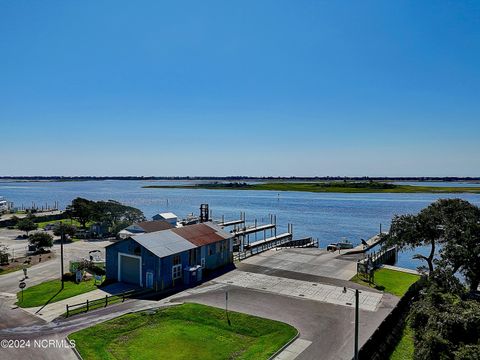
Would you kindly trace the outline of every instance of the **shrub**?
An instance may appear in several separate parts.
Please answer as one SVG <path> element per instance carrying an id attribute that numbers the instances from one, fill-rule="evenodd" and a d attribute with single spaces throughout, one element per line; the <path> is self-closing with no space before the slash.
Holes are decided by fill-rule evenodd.
<path id="1" fill-rule="evenodd" d="M 38 250 L 45 248 L 45 247 L 49 247 L 49 248 L 53 246 L 53 239 L 52 235 L 49 234 L 44 232 L 38 232 L 31 235 L 29 240 L 31 244 L 35 245 L 40 249 Z"/>

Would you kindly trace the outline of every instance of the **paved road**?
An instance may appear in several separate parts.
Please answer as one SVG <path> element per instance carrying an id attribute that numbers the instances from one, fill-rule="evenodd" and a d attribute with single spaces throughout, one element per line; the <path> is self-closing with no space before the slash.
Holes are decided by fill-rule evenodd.
<path id="1" fill-rule="evenodd" d="M 28 287 L 42 282 L 60 277 L 60 245 L 56 243 L 52 249 L 56 256 L 52 259 L 31 267 L 28 270 L 28 274 L 29 278 L 26 281 Z M 104 247 L 111 243 L 108 241 L 82 241 L 64 244 L 64 271 L 68 272 L 69 261 L 79 258 L 86 257 L 88 258 L 88 252 L 91 250 L 100 250 L 104 257 Z M 14 293 L 18 292 L 18 284 L 19 280 L 23 279 L 23 270 L 13 272 L 0 276 L 0 292 Z"/>
<path id="2" fill-rule="evenodd" d="M 177 300 L 182 301 L 198 302 L 207 305 L 225 308 L 225 291 L 228 290 L 229 295 L 228 306 L 231 310 L 285 322 L 297 328 L 300 333 L 300 338 L 312 342 L 299 356 L 297 360 L 328 360 L 351 359 L 353 354 L 354 316 L 354 309 L 348 307 L 304 299 L 296 299 L 286 296 L 244 288 L 229 286 L 218 290 L 204 293 L 191 295 Z M 368 311 L 360 311 L 360 344 L 362 345 L 374 331 L 399 300 L 393 296 L 385 294 L 376 312 Z"/>
<path id="3" fill-rule="evenodd" d="M 197 302 L 222 308 L 225 306 L 225 291 L 229 291 L 229 309 L 250 314 L 286 322 L 296 327 L 300 332 L 300 337 L 305 348 L 297 359 L 323 359 L 327 360 L 351 359 L 353 351 L 354 310 L 351 306 L 339 305 L 287 294 L 283 294 L 274 287 L 266 291 L 251 284 L 242 288 L 228 283 L 211 281 L 203 285 L 159 301 L 141 300 L 131 300 L 124 303 L 93 311 L 84 315 L 51 322 L 45 322 L 21 309 L 12 309 L 15 298 L 10 295 L 17 291 L 20 272 L 0 276 L 0 316 L 5 325 L 0 328 L 0 339 L 61 340 L 69 333 L 121 315 L 129 312 L 171 305 L 183 301 Z M 283 278 L 289 286 L 306 282 L 316 282 L 333 287 L 361 287 L 346 280 L 353 262 L 337 259 L 332 256 L 323 257 L 311 255 L 306 251 L 311 249 L 292 249 L 279 251 L 277 257 L 271 257 L 264 262 L 250 261 L 238 265 L 238 269 L 223 276 L 242 276 L 247 272 L 256 274 L 263 279 L 274 278 Z M 376 311 L 360 311 L 360 344 L 363 344 L 399 300 L 390 294 L 383 294 L 380 301 L 375 304 Z M 50 347 L 46 349 L 3 349 L 0 353 L 0 360 L 31 359 L 75 359 L 72 349 Z M 58 258 L 29 269 L 29 285 L 57 277 L 59 262 Z M 66 257 L 78 257 L 83 256 L 95 247 L 102 249 L 108 242 L 78 242 L 66 246 Z M 374 289 L 362 288 L 367 292 L 378 294 Z M 319 270 L 323 269 L 332 277 L 327 277 Z M 342 269 L 332 269 L 334 263 Z M 288 254 L 293 254 L 290 260 L 286 259 Z M 305 267 L 300 266 L 302 261 L 306 262 Z M 320 259 L 326 260 L 322 266 Z M 281 265 L 286 261 L 288 266 Z"/>

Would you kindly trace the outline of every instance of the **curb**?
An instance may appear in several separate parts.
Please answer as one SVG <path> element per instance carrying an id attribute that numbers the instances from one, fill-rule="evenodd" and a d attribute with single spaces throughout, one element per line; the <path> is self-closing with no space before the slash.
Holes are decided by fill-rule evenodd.
<path id="1" fill-rule="evenodd" d="M 278 350 L 268 358 L 268 360 L 272 360 L 282 352 L 290 345 L 296 340 L 298 339 L 300 334 L 298 330 L 297 331 L 296 335 L 285 344 Z"/>
<path id="2" fill-rule="evenodd" d="M 72 347 L 71 350 L 73 350 L 74 353 L 79 360 L 83 360 L 82 356 L 80 354 L 76 348 L 77 347 Z M 69 343 L 71 341 L 68 336 L 67 334 L 66 339 Z"/>

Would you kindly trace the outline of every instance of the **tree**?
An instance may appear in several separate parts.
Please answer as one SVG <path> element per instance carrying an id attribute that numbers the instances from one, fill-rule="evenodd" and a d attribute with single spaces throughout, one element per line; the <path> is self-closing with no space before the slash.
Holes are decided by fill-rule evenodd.
<path id="1" fill-rule="evenodd" d="M 394 216 L 390 231 L 386 238 L 386 245 L 397 245 L 399 250 L 415 248 L 421 246 L 430 246 L 430 252 L 428 256 L 418 254 L 413 257 L 427 261 L 429 275 L 434 271 L 434 257 L 439 244 L 443 245 L 440 253 L 444 264 L 451 265 L 454 273 L 460 270 L 472 278 L 473 282 L 480 281 L 480 252 L 479 233 L 480 209 L 466 201 L 459 199 L 440 199 L 421 211 L 416 215 L 406 215 Z"/>
<path id="2" fill-rule="evenodd" d="M 95 202 L 82 198 L 78 197 L 73 200 L 71 205 L 67 206 L 66 211 L 67 215 L 72 219 L 76 220 L 81 224 L 83 228 L 86 228 L 86 223 L 91 220 L 94 212 L 94 208 Z"/>
<path id="3" fill-rule="evenodd" d="M 18 216 L 14 215 L 10 218 L 10 221 L 12 226 L 16 226 L 18 222 L 21 219 Z"/>
<path id="4" fill-rule="evenodd" d="M 430 246 L 430 252 L 428 256 L 417 254 L 413 257 L 426 261 L 430 275 L 434 269 L 433 261 L 435 254 L 436 244 L 440 239 L 442 234 L 440 230 L 436 214 L 434 208 L 428 207 L 420 212 L 418 215 L 397 215 L 393 218 L 389 234 L 387 236 L 386 245 L 396 245 L 400 251 L 406 249 L 413 249 L 420 246 Z"/>
<path id="5" fill-rule="evenodd" d="M 77 228 L 73 225 L 61 222 L 54 227 L 53 231 L 54 235 L 59 236 L 63 236 L 67 235 L 71 237 L 73 237 L 77 231 Z"/>
<path id="6" fill-rule="evenodd" d="M 8 246 L 4 245 L 5 244 L 0 244 L 0 264 L 8 264 L 8 257 L 9 255 L 8 250 L 9 250 Z"/>
<path id="7" fill-rule="evenodd" d="M 94 204 L 93 220 L 97 221 L 104 224 L 107 224 L 109 228 L 114 228 L 116 224 L 125 222 L 129 224 L 145 220 L 144 214 L 141 210 L 125 205 L 113 200 L 107 201 L 99 201 Z"/>
<path id="8" fill-rule="evenodd" d="M 22 230 L 20 231 L 25 231 L 27 236 L 29 235 L 29 232 L 34 230 L 37 229 L 37 224 L 33 222 L 33 220 L 29 218 L 26 218 L 19 220 L 17 224 L 17 229 Z"/>
<path id="9" fill-rule="evenodd" d="M 430 279 L 419 300 L 414 303 L 409 318 L 410 325 L 414 331 L 414 338 L 415 346 L 414 359 L 475 359 L 475 357 L 468 357 L 479 344 L 480 336 L 480 302 L 472 300 L 462 300 L 463 294 L 459 294 L 448 292 L 448 288 L 443 287 L 448 284 L 441 281 L 441 287 L 438 282 L 439 280 L 436 276 L 438 268 Z"/>
<path id="10" fill-rule="evenodd" d="M 456 199 L 456 201 L 451 201 L 445 212 L 444 231 L 444 239 L 442 248 L 440 254 L 443 264 L 451 268 L 454 273 L 459 272 L 464 276 L 468 283 L 472 292 L 476 291 L 480 283 L 480 208 L 477 207 L 465 201 Z"/>
<path id="11" fill-rule="evenodd" d="M 38 232 L 31 235 L 29 240 L 31 244 L 36 245 L 38 249 L 51 248 L 53 245 L 53 236 L 46 232 Z"/>

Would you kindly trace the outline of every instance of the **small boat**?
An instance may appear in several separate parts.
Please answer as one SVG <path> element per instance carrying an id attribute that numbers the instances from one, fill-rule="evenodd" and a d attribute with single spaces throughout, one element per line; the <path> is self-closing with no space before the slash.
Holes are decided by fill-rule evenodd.
<path id="1" fill-rule="evenodd" d="M 344 238 L 341 242 L 329 244 L 327 247 L 327 251 L 333 251 L 345 249 L 351 249 L 354 247 L 352 243 Z"/>
<path id="2" fill-rule="evenodd" d="M 10 205 L 11 203 L 6 200 L 2 197 L 0 197 L 0 214 L 3 213 L 8 212 L 10 209 Z"/>

